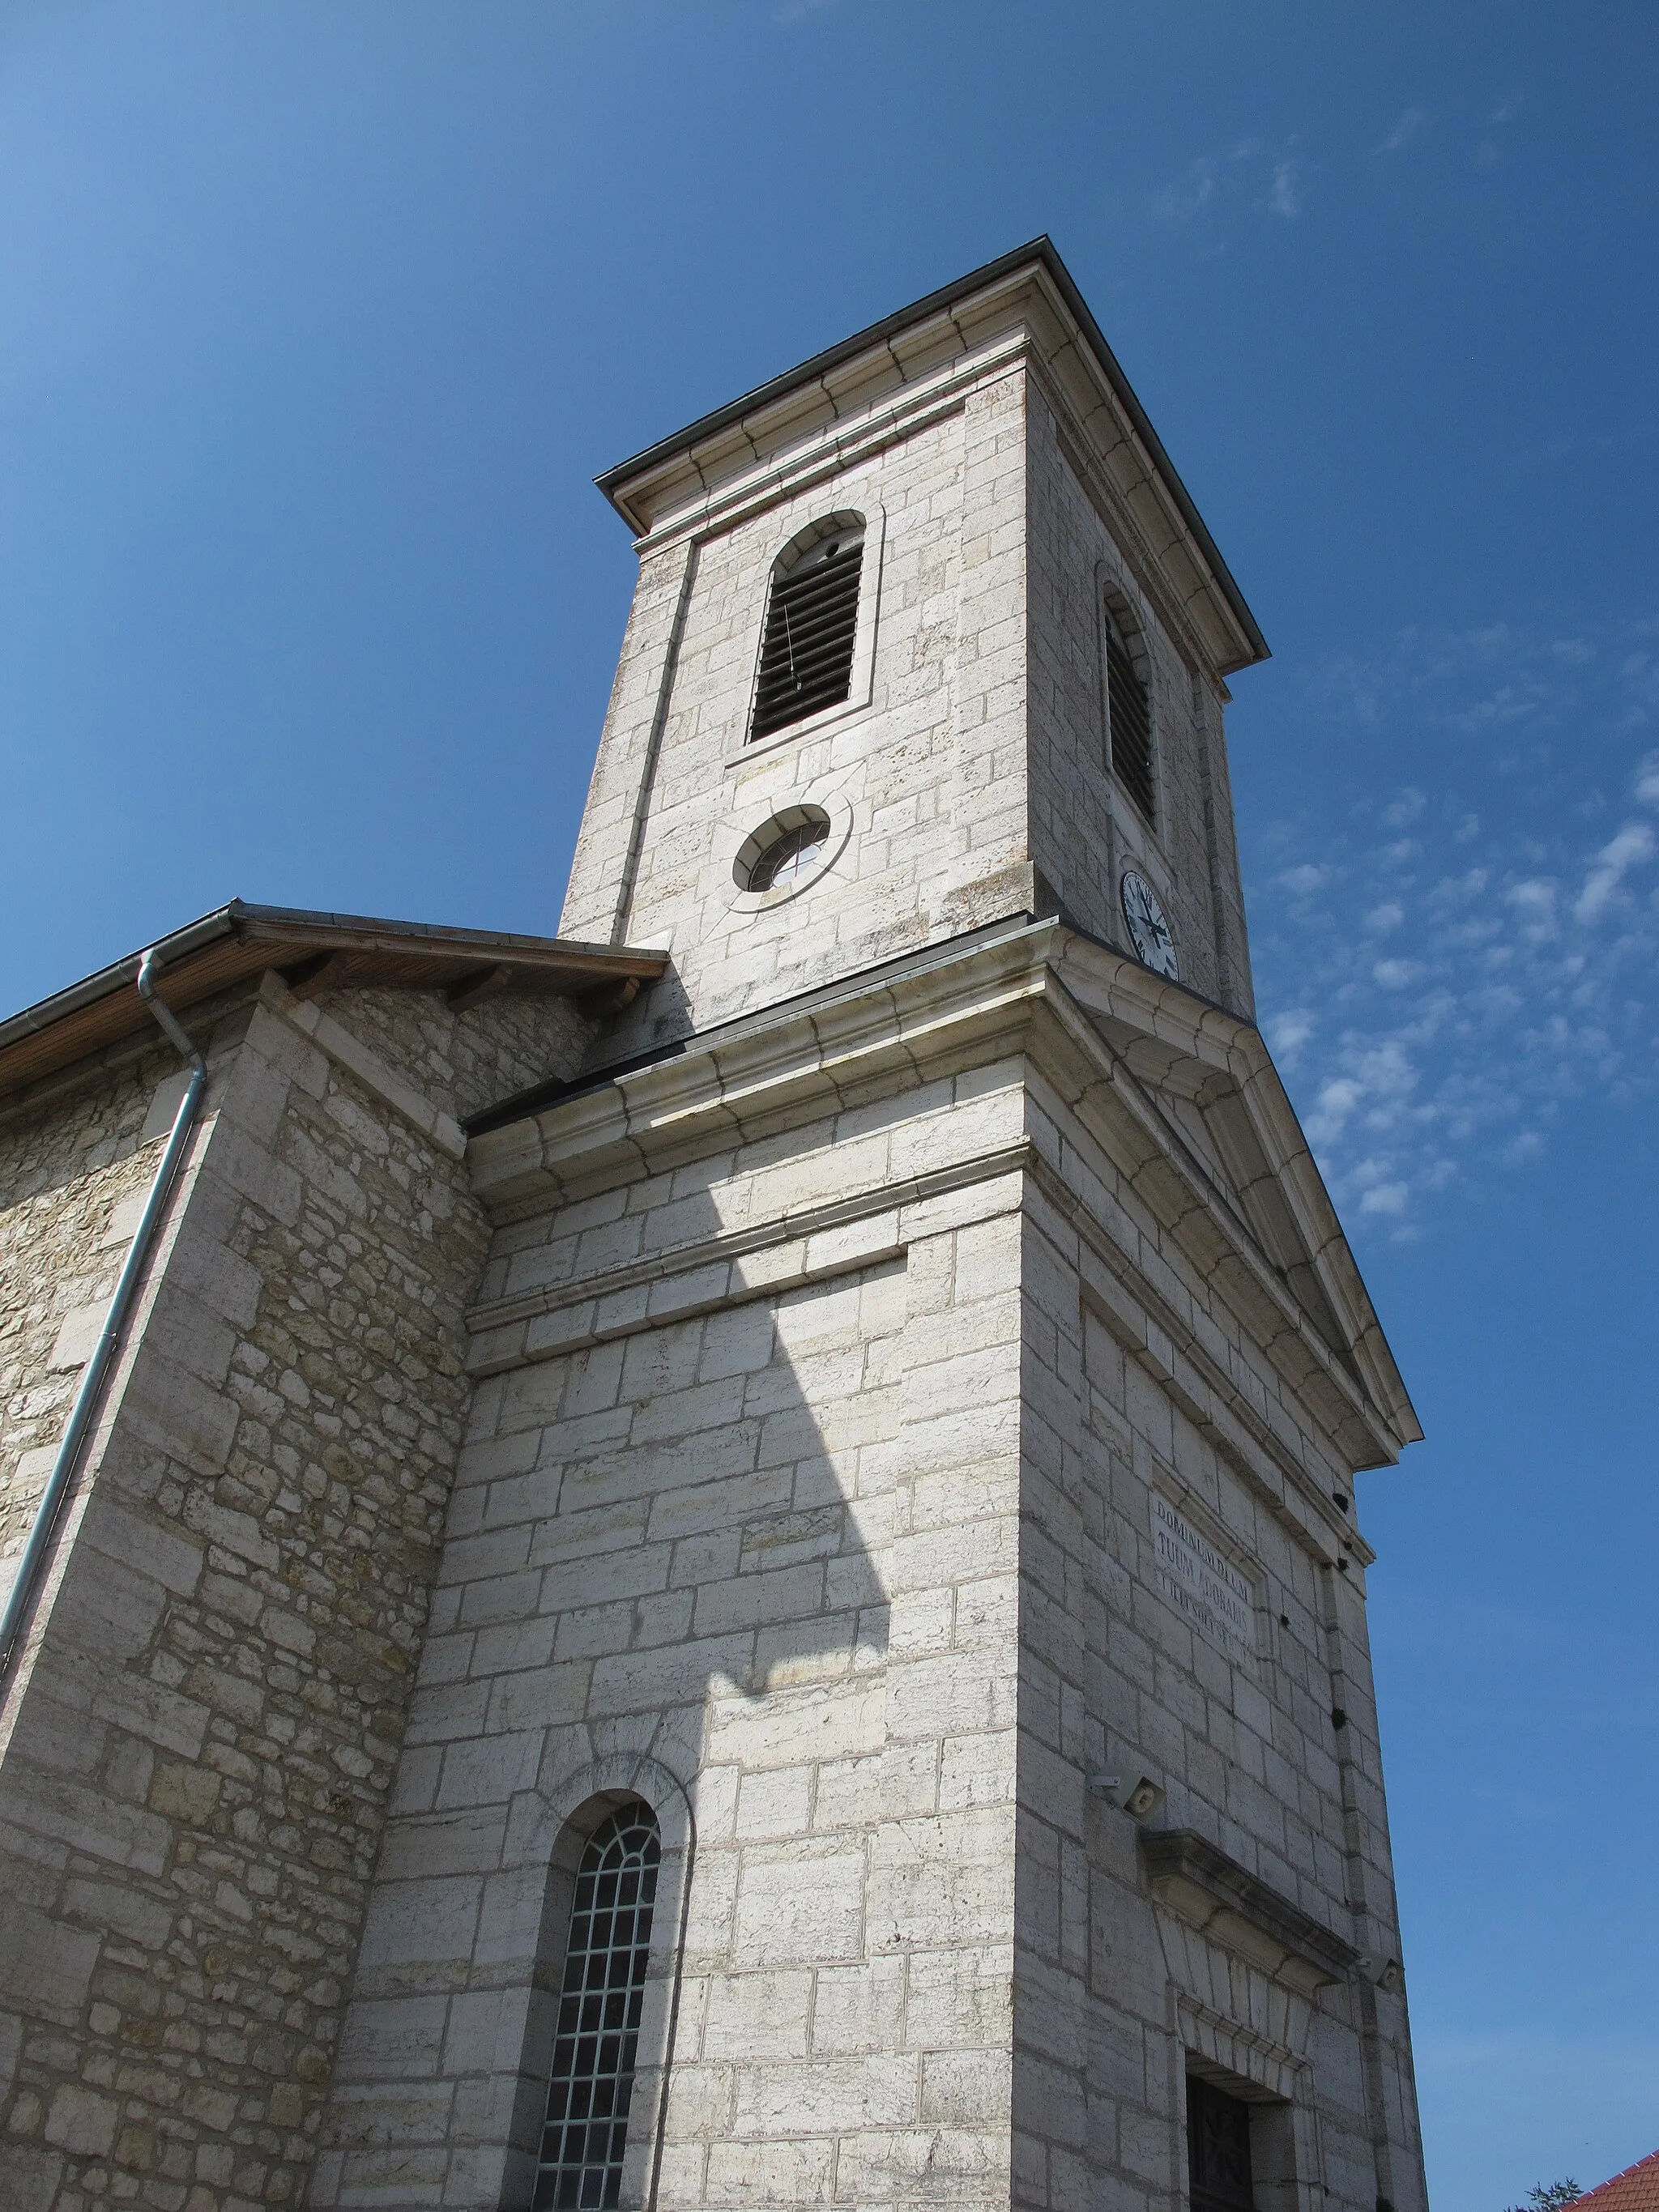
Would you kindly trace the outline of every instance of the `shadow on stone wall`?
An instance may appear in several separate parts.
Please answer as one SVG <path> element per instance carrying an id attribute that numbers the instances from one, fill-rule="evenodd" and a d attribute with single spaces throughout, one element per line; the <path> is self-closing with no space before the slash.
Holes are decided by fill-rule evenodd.
<path id="1" fill-rule="evenodd" d="M 889 1528 L 907 1279 L 900 1261 L 591 1345 L 482 1385 L 461 1472 L 399 1785 L 338 2058 L 334 2105 L 312 2202 L 361 2206 L 446 2191 L 446 2203 L 526 2204 L 548 2060 L 533 2024 L 560 1972 L 566 1931 L 556 1873 L 569 1814 L 624 1771 L 672 1776 L 684 1791 L 698 1865 L 684 1926 L 658 1931 L 659 1969 L 731 1976 L 864 1960 L 868 1806 L 884 1741 L 888 1604 L 872 1553 Z"/>

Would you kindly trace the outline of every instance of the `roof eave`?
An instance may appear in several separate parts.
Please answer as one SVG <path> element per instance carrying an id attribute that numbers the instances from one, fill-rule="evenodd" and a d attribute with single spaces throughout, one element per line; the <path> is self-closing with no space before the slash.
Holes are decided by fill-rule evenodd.
<path id="1" fill-rule="evenodd" d="M 883 347 L 899 335 L 1028 268 L 1039 265 L 1054 285 L 1179 512 L 1251 650 L 1236 666 L 1249 665 L 1270 657 L 1265 637 L 1133 387 L 1057 250 L 1045 234 L 882 319 L 705 416 L 595 477 L 597 486 L 635 536 L 644 534 L 646 520 L 629 507 L 624 489 L 659 466 L 780 401 L 797 388 L 813 383 L 862 353 Z"/>
<path id="2" fill-rule="evenodd" d="M 326 959 L 330 976 L 459 992 L 472 976 L 488 977 L 487 989 L 518 988 L 576 998 L 619 987 L 632 989 L 663 973 L 665 952 L 368 917 L 255 905 L 235 899 L 155 941 L 150 948 L 162 995 L 177 1012 L 210 998 L 266 966 L 293 974 L 296 962 L 313 975 Z M 149 1025 L 134 988 L 143 952 L 133 952 L 0 1023 L 0 1094 L 27 1093 L 43 1075 L 58 1072 Z"/>

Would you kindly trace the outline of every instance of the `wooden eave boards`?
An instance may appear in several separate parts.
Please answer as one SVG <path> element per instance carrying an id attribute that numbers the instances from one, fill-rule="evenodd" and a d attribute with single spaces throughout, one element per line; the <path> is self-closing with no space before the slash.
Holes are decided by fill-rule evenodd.
<path id="1" fill-rule="evenodd" d="M 354 916 L 255 907 L 239 901 L 174 933 L 158 946 L 158 992 L 180 1014 L 270 969 L 303 989 L 361 988 L 428 990 L 446 994 L 457 1006 L 496 991 L 572 997 L 656 977 L 665 965 L 665 954 L 501 933 L 447 928 Z M 14 1096 L 52 1073 L 155 1029 L 152 1018 L 135 988 L 140 955 L 135 954 L 0 1024 L 0 1097 Z"/>

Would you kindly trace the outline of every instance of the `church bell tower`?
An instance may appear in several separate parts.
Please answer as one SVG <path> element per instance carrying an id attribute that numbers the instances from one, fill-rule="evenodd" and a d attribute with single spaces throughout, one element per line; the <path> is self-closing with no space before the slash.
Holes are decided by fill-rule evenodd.
<path id="1" fill-rule="evenodd" d="M 1222 724 L 1227 678 L 1267 654 L 1250 611 L 1068 273 L 1045 239 L 894 315 L 609 472 L 600 487 L 637 538 L 641 570 L 561 926 L 563 939 L 665 949 L 666 972 L 602 1015 L 585 1071 L 474 1117 L 468 1159 L 494 1237 L 471 1328 L 473 1412 L 313 2202 L 390 2204 L 402 2172 L 446 2207 L 1110 2207 L 1134 2212 L 1422 2212 L 1425 2195 L 1353 1491 L 1421 1431 L 1255 1016 Z"/>

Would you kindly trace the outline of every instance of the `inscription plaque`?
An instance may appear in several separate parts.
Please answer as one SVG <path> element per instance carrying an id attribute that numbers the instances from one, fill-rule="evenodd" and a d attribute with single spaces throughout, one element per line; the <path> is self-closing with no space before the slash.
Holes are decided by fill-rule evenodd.
<path id="1" fill-rule="evenodd" d="M 1246 1578 L 1160 1494 L 1155 1492 L 1151 1498 L 1158 1589 L 1197 1632 L 1234 1658 L 1255 1656 L 1254 1591 Z"/>

